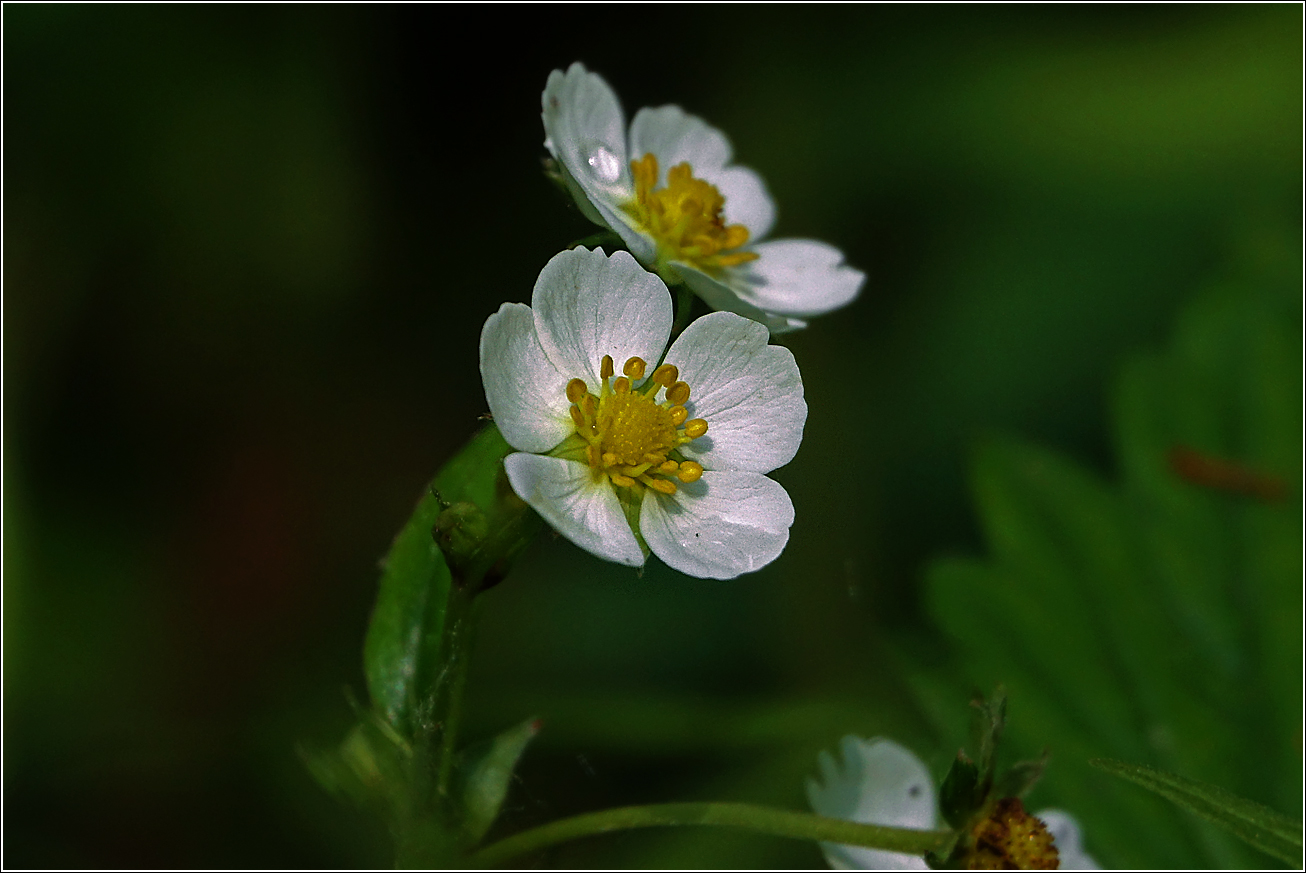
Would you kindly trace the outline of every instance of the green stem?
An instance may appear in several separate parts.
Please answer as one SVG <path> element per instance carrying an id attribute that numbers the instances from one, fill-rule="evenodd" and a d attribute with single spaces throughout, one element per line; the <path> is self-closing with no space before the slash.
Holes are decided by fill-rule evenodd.
<path id="1" fill-rule="evenodd" d="M 446 620 L 446 645 L 441 658 L 445 673 L 435 716 L 440 727 L 440 743 L 436 790 L 439 797 L 447 797 L 457 752 L 456 743 L 463 710 L 463 701 L 474 638 L 474 631 L 481 608 L 475 597 L 475 587 L 456 578 L 451 589 Z"/>
<path id="2" fill-rule="evenodd" d="M 864 824 L 751 804 L 701 802 L 697 803 L 675 803 L 616 808 L 555 821 L 493 843 L 473 855 L 473 861 L 484 866 L 497 867 L 507 860 L 577 838 L 629 829 L 665 826 L 707 825 L 739 828 L 751 832 L 798 839 L 842 843 L 919 855 L 942 848 L 952 836 L 951 831 L 924 831 Z"/>
<path id="3" fill-rule="evenodd" d="M 687 284 L 682 283 L 676 286 L 677 291 L 675 315 L 671 334 L 672 338 L 677 337 L 688 326 L 693 307 L 694 297 L 693 293 Z"/>

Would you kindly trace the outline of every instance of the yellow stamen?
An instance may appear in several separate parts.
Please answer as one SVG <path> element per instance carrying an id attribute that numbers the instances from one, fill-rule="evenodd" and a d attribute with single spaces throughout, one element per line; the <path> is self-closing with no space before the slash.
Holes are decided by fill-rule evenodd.
<path id="1" fill-rule="evenodd" d="M 681 482 L 687 483 L 691 483 L 699 480 L 704 472 L 702 466 L 696 462 L 690 461 L 685 461 L 679 465 L 679 470 L 676 475 Z"/>
<path id="2" fill-rule="evenodd" d="M 671 403 L 677 405 L 682 406 L 688 401 L 690 394 L 690 389 L 687 383 L 681 381 L 677 381 L 666 390 L 666 400 Z"/>
<path id="3" fill-rule="evenodd" d="M 638 357 L 633 357 L 627 360 L 623 368 L 623 373 L 632 380 L 638 380 L 643 378 L 647 366 L 645 361 Z"/>
<path id="4" fill-rule="evenodd" d="M 702 476 L 702 467 L 697 463 L 670 457 L 680 447 L 707 432 L 707 422 L 700 418 L 687 421 L 688 413 L 685 405 L 692 391 L 687 383 L 679 380 L 679 368 L 668 363 L 658 367 L 637 392 L 631 382 L 642 378 L 648 369 L 645 361 L 637 356 L 626 359 L 622 375 L 614 378 L 613 357 L 605 354 L 599 368 L 604 381 L 599 395 L 591 394 L 583 379 L 571 379 L 564 392 L 571 403 L 569 414 L 577 434 L 584 440 L 583 459 L 597 476 L 606 476 L 615 487 L 647 487 L 669 496 L 678 490 L 674 479 L 684 483 L 696 481 Z"/>
<path id="5" fill-rule="evenodd" d="M 748 243 L 749 233 L 744 225 L 726 225 L 724 217 L 725 199 L 716 187 L 694 176 L 690 165 L 686 161 L 669 168 L 666 187 L 655 189 L 660 173 L 655 155 L 646 154 L 631 161 L 634 199 L 622 206 L 657 243 L 660 262 L 682 261 L 709 273 L 756 259 L 757 253 L 737 250 Z"/>
<path id="6" fill-rule="evenodd" d="M 662 386 L 668 387 L 674 384 L 678 379 L 679 373 L 678 369 L 675 365 L 665 364 L 656 369 L 651 377 L 652 381 Z"/>

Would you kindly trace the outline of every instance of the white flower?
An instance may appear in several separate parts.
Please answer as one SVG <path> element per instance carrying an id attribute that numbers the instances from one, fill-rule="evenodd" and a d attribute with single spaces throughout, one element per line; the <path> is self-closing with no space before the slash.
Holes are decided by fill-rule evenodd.
<path id="1" fill-rule="evenodd" d="M 666 285 L 623 251 L 611 256 L 581 248 L 556 254 L 541 271 L 529 306 L 507 302 L 487 320 L 480 339 L 480 365 L 488 403 L 503 437 L 518 451 L 504 460 L 513 490 L 558 531 L 597 557 L 642 567 L 649 549 L 673 569 L 698 577 L 727 579 L 762 567 L 781 554 L 795 513 L 785 489 L 764 475 L 793 459 L 800 442 L 807 411 L 799 371 L 790 351 L 769 344 L 762 326 L 731 313 L 712 313 L 693 322 L 664 353 L 672 322 L 672 303 Z"/>
<path id="2" fill-rule="evenodd" d="M 868 740 L 849 735 L 841 741 L 842 766 L 827 752 L 822 752 L 817 761 L 824 784 L 812 778 L 807 781 L 807 794 L 812 808 L 820 815 L 863 823 L 927 830 L 936 828 L 937 814 L 934 784 L 924 764 L 912 752 L 891 740 L 880 738 Z M 841 844 L 821 843 L 828 861 L 835 869 L 929 869 L 920 856 Z M 1067 812 L 1049 809 L 1035 813 L 1052 834 L 1062 869 L 1100 870 L 1098 863 L 1082 849 L 1079 825 Z"/>
<path id="3" fill-rule="evenodd" d="M 583 214 L 617 233 L 637 259 L 672 284 L 683 281 L 713 309 L 733 311 L 781 332 L 805 327 L 804 318 L 822 314 L 850 303 L 859 293 L 865 274 L 844 264 L 841 252 L 828 244 L 809 240 L 762 241 L 774 223 L 776 209 L 760 177 L 748 168 L 731 165 L 732 147 L 724 134 L 674 105 L 637 111 L 627 134 L 618 98 L 604 80 L 577 61 L 564 73 L 557 69 L 550 74 L 542 98 L 545 146 L 562 167 L 564 178 Z"/>

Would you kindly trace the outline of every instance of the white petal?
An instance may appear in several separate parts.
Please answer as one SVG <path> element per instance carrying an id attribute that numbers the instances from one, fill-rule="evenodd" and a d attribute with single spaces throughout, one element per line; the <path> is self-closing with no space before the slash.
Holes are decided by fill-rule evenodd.
<path id="1" fill-rule="evenodd" d="M 632 192 L 624 126 L 624 118 L 616 95 L 601 77 L 588 71 L 577 61 L 565 73 L 555 69 L 549 76 L 542 97 L 542 118 L 546 134 L 545 145 L 584 191 L 608 199 L 618 191 Z"/>
<path id="2" fill-rule="evenodd" d="M 740 289 L 745 300 L 766 312 L 786 316 L 808 317 L 818 315 L 846 305 L 856 298 L 865 279 L 864 273 L 842 263 L 843 255 L 837 248 L 821 242 L 808 240 L 776 240 L 757 244 L 751 248 L 759 254 L 758 259 L 741 267 L 746 287 Z"/>
<path id="3" fill-rule="evenodd" d="M 807 414 L 800 373 L 790 350 L 768 344 L 768 332 L 762 325 L 728 312 L 717 312 L 695 320 L 673 344 L 664 360 L 679 367 L 681 379 L 689 385 L 692 393 L 686 407 L 691 418 L 702 418 L 709 424 L 707 433 L 682 447 L 682 454 L 711 470 L 743 470 L 764 474 L 791 461 L 799 447 Z"/>
<path id="4" fill-rule="evenodd" d="M 776 215 L 776 207 L 761 177 L 750 168 L 739 166 L 733 166 L 701 177 L 717 187 L 725 198 L 724 217 L 728 225 L 742 224 L 749 230 L 750 242 L 755 243 L 764 238 L 773 226 Z"/>
<path id="5" fill-rule="evenodd" d="M 633 198 L 633 185 L 630 174 L 623 115 L 616 95 L 603 79 L 576 62 L 564 73 L 555 69 L 550 75 L 542 96 L 542 117 L 546 133 L 545 146 L 561 165 L 564 180 L 583 214 L 592 221 L 615 231 L 639 259 L 650 263 L 656 256 L 656 243 L 637 229 L 620 206 Z"/>
<path id="6" fill-rule="evenodd" d="M 537 339 L 531 307 L 514 303 L 506 303 L 487 319 L 482 331 L 479 348 L 480 366 L 487 401 L 496 424 L 509 444 L 518 450 L 532 452 L 545 452 L 559 444 L 574 428 L 569 415 L 565 389 L 569 377 L 559 372 L 545 355 Z"/>
<path id="7" fill-rule="evenodd" d="M 559 253 L 546 264 L 537 281 L 532 298 L 536 329 L 542 349 L 559 371 L 584 379 L 595 394 L 600 389 L 600 363 L 604 355 L 612 355 L 618 373 L 627 358 L 638 355 L 651 365 L 660 358 L 670 332 L 672 320 L 672 305 L 669 291 L 659 278 L 643 269 L 628 252 L 618 252 L 609 258 L 600 250 L 579 248 Z"/>
<path id="8" fill-rule="evenodd" d="M 722 169 L 730 160 L 733 151 L 729 141 L 724 134 L 697 117 L 684 112 L 679 106 L 670 105 L 656 108 L 643 108 L 637 112 L 631 124 L 629 142 L 631 158 L 638 159 L 650 153 L 656 156 L 659 167 L 659 182 L 664 185 L 670 168 L 682 162 L 689 162 L 695 175 L 702 179 L 704 173 Z"/>
<path id="9" fill-rule="evenodd" d="M 705 472 L 698 482 L 679 485 L 676 495 L 668 496 L 647 488 L 641 507 L 640 529 L 651 551 L 672 568 L 699 578 L 729 579 L 759 569 L 774 560 L 784 548 L 794 516 L 792 503 L 781 485 L 759 474 L 739 472 Z"/>
<path id="10" fill-rule="evenodd" d="M 1101 870 L 1095 859 L 1083 850 L 1080 829 L 1076 820 L 1069 814 L 1061 810 L 1049 809 L 1034 814 L 1045 824 L 1052 835 L 1058 852 L 1060 869 Z"/>
<path id="11" fill-rule="evenodd" d="M 825 752 L 817 759 L 823 781 L 808 779 L 807 791 L 810 804 L 817 814 L 863 823 L 918 829 L 933 829 L 936 819 L 934 787 L 929 772 L 917 757 L 901 745 L 882 738 L 867 740 L 848 735 L 841 742 L 842 768 Z M 831 865 L 840 869 L 928 869 L 923 859 L 913 855 L 841 844 L 821 843 Z"/>
<path id="12" fill-rule="evenodd" d="M 505 458 L 504 464 L 512 489 L 558 532 L 582 548 L 601 558 L 632 566 L 643 566 L 644 556 L 622 511 L 613 488 L 604 477 L 596 480 L 589 467 L 581 463 L 559 458 L 515 452 Z"/>
<path id="13" fill-rule="evenodd" d="M 706 303 L 713 309 L 735 313 L 766 326 L 773 335 L 805 327 L 805 322 L 771 314 L 744 300 L 740 295 L 740 291 L 684 262 L 676 261 L 672 263 L 688 286 Z M 746 290 L 742 273 L 738 273 L 741 280 L 741 287 Z"/>

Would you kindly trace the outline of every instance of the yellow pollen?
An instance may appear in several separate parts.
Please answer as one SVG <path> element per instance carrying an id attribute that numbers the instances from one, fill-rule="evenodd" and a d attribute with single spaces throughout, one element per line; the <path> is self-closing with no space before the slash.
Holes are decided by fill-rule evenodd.
<path id="1" fill-rule="evenodd" d="M 743 225 L 726 225 L 723 214 L 725 199 L 715 186 L 693 176 L 689 163 L 685 162 L 669 168 L 666 187 L 655 189 L 659 176 L 658 161 L 653 154 L 631 161 L 635 198 L 622 207 L 657 241 L 660 262 L 683 261 L 709 273 L 756 259 L 757 253 L 737 250 L 748 242 L 749 232 Z"/>
<path id="2" fill-rule="evenodd" d="M 679 371 L 675 365 L 665 364 L 655 370 L 651 380 L 659 385 L 669 387 L 678 380 Z"/>
<path id="3" fill-rule="evenodd" d="M 566 398 L 574 404 L 578 402 L 585 397 L 588 392 L 587 386 L 583 380 L 579 379 L 573 379 L 566 385 Z"/>
<path id="4" fill-rule="evenodd" d="M 642 379 L 647 366 L 645 361 L 638 357 L 633 357 L 627 360 L 623 368 L 623 373 L 631 379 L 636 380 Z"/>
<path id="5" fill-rule="evenodd" d="M 688 401 L 690 394 L 690 389 L 687 383 L 682 381 L 678 381 L 666 390 L 666 400 L 673 404 L 682 406 Z"/>
<path id="6" fill-rule="evenodd" d="M 634 384 L 648 371 L 644 359 L 633 357 L 626 361 L 622 375 L 614 377 L 613 357 L 604 355 L 600 368 L 604 380 L 598 394 L 591 393 L 582 378 L 569 380 L 564 393 L 571 403 L 569 414 L 577 434 L 583 441 L 583 460 L 599 475 L 606 476 L 614 485 L 622 487 L 648 487 L 668 496 L 677 493 L 676 480 L 683 483 L 695 482 L 702 474 L 702 466 L 692 461 L 680 461 L 679 448 L 707 432 L 707 422 L 702 419 L 688 420 L 687 403 L 691 393 L 690 385 L 679 380 L 679 370 L 673 365 L 659 366 L 643 384 Z"/>

